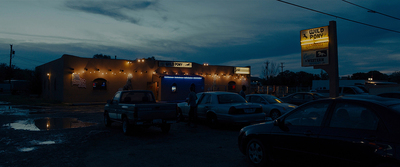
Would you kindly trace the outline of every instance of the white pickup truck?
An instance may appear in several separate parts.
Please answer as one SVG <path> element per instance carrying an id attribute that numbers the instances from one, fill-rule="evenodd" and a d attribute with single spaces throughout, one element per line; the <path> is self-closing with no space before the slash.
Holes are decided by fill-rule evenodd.
<path id="1" fill-rule="evenodd" d="M 170 129 L 172 123 L 176 122 L 177 107 L 176 104 L 162 104 L 156 102 L 152 91 L 142 90 L 130 90 L 128 91 L 118 91 L 115 95 L 112 100 L 108 100 L 104 108 L 104 123 L 107 127 L 111 126 L 111 122 L 121 122 L 122 124 L 123 133 L 127 135 L 132 133 L 134 126 L 143 126 L 141 127 L 157 126 L 161 128 L 164 133 L 168 133 Z"/>

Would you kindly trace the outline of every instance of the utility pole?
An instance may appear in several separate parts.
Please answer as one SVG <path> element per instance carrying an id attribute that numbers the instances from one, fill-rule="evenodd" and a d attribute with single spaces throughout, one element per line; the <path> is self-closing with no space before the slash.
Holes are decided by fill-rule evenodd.
<path id="1" fill-rule="evenodd" d="M 270 62 L 268 61 L 265 62 L 266 66 L 266 77 L 268 80 L 269 76 L 269 67 L 268 67 Z"/>
<path id="2" fill-rule="evenodd" d="M 10 44 L 10 60 L 9 73 L 9 77 L 10 77 L 9 79 L 10 89 L 11 94 L 12 92 L 11 77 L 12 75 L 12 55 L 15 53 L 12 48 L 12 44 Z"/>
<path id="3" fill-rule="evenodd" d="M 281 62 L 281 67 L 280 65 L 281 69 L 281 72 L 283 72 L 283 66 L 284 68 L 283 64 L 285 63 Z"/>

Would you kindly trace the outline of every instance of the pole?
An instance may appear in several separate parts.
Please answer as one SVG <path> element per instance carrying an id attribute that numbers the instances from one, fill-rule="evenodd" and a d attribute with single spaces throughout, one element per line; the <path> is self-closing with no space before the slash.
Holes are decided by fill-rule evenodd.
<path id="1" fill-rule="evenodd" d="M 10 88 L 10 92 L 12 92 L 11 78 L 12 74 L 12 57 L 13 53 L 12 44 L 10 44 L 10 58 L 9 73 L 9 78 L 10 76 L 9 80 Z"/>

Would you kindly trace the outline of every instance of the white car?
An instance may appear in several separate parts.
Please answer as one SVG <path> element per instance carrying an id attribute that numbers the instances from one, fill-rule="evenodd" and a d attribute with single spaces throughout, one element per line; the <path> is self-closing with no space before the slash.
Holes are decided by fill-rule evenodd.
<path id="1" fill-rule="evenodd" d="M 257 123 L 266 121 L 266 116 L 262 109 L 261 105 L 257 104 L 253 104 L 247 103 L 247 101 L 237 93 L 225 92 L 203 92 L 197 94 L 197 108 L 198 118 L 207 120 L 210 126 L 215 126 L 218 122 L 233 123 L 241 123 L 246 124 Z M 182 103 L 178 103 L 178 117 L 181 119 L 185 117 L 188 117 L 190 108 L 186 102 Z"/>
<path id="2" fill-rule="evenodd" d="M 285 113 L 286 113 L 292 110 L 298 106 L 295 105 L 283 102 L 283 101 L 276 97 L 271 95 L 263 94 L 249 94 L 251 95 L 246 95 L 246 100 L 250 103 L 261 104 L 263 109 L 263 112 L 273 120 L 274 120 Z"/>

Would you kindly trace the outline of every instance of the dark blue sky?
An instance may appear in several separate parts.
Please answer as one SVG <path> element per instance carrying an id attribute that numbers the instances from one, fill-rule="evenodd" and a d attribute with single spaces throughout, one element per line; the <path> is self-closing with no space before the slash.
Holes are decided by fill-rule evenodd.
<path id="1" fill-rule="evenodd" d="M 21 1 L 5 0 L 0 7 L 0 19 L 2 23 L 0 30 L 0 63 L 9 63 L 10 43 L 16 52 L 12 63 L 20 68 L 33 69 L 37 66 L 59 58 L 64 54 L 68 54 L 83 57 L 91 57 L 95 54 L 117 55 L 119 59 L 128 59 L 145 58 L 153 56 L 159 60 L 171 60 L 234 66 L 252 66 L 252 76 L 262 76 L 262 71 L 265 60 L 278 64 L 284 63 L 284 70 L 290 70 L 295 72 L 302 71 L 313 73 L 321 72 L 310 67 L 301 67 L 300 31 L 329 25 L 329 21 L 337 21 L 339 64 L 339 75 L 346 76 L 358 72 L 365 72 L 376 70 L 389 74 L 399 70 L 400 53 L 399 46 L 400 42 L 399 33 L 384 30 L 340 19 L 344 18 L 400 32 L 400 20 L 374 13 L 341 0 L 286 0 L 291 3 L 334 15 L 338 18 L 304 9 L 274 0 L 251 0 L 247 1 L 237 0 L 217 0 L 195 1 L 172 0 L 130 1 L 57 0 Z M 349 0 L 347 1 L 400 19 L 398 11 L 400 1 L 360 0 Z"/>

